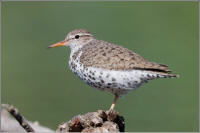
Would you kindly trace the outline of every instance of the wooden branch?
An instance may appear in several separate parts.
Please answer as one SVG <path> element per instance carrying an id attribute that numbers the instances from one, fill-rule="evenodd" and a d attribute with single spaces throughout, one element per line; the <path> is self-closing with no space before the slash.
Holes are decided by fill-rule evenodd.
<path id="1" fill-rule="evenodd" d="M 52 130 L 39 124 L 39 122 L 35 121 L 37 122 L 32 122 L 25 120 L 23 116 L 18 112 L 18 110 L 11 105 L 3 104 L 2 103 L 1 116 L 1 127 L 0 132 L 26 132 L 28 131 L 24 129 L 20 123 L 27 123 L 28 126 L 32 128 L 35 132 L 47 132 L 49 133 L 56 132 Z M 14 111 L 19 113 L 15 113 L 15 114 L 17 117 L 18 118 L 23 117 L 23 121 L 25 122 L 18 122 L 18 120 L 13 116 L 14 115 L 9 112 L 13 112 L 10 110 L 14 110 L 12 109 L 16 110 Z"/>
<path id="2" fill-rule="evenodd" d="M 8 111 L 19 123 L 27 132 L 34 132 L 33 128 L 32 128 L 24 118 L 14 106 L 6 104 L 2 104 L 2 107 Z"/>

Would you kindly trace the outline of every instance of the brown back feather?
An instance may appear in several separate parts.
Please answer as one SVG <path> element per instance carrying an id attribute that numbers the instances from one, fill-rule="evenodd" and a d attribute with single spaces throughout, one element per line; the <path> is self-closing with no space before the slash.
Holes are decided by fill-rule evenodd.
<path id="1" fill-rule="evenodd" d="M 114 44 L 99 40 L 94 40 L 89 43 L 85 45 L 82 49 L 83 53 L 81 57 L 80 56 L 80 60 L 86 67 L 93 66 L 99 68 L 101 68 L 113 70 L 126 70 L 137 69 L 151 71 L 166 73 L 172 72 L 169 70 L 167 65 L 150 62 L 144 59 L 144 58 L 130 50 L 121 46 L 116 45 Z"/>

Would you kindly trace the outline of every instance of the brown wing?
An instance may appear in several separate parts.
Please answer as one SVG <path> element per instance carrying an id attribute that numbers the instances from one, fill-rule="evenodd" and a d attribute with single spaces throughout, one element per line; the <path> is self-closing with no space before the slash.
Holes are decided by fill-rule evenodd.
<path id="1" fill-rule="evenodd" d="M 99 40 L 95 40 L 93 41 L 92 41 L 84 47 L 82 48 L 83 52 L 82 57 L 81 55 L 80 60 L 86 67 L 93 66 L 94 66 L 98 68 L 110 69 L 115 70 L 123 70 L 140 69 L 152 71 L 162 72 L 166 73 L 170 72 L 170 71 L 166 65 L 150 62 L 146 60 L 139 55 L 135 53 L 124 47 L 109 43 Z"/>

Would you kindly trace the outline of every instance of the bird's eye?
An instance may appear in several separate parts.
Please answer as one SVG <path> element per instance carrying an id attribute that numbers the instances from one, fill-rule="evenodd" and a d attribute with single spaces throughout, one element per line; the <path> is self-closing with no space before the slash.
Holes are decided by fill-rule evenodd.
<path id="1" fill-rule="evenodd" d="M 77 35 L 76 34 L 75 39 L 77 39 L 81 36 Z"/>

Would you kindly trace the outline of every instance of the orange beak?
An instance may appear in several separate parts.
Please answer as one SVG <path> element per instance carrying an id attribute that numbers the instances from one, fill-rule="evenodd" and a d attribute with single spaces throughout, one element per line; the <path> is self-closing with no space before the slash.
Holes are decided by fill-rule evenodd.
<path id="1" fill-rule="evenodd" d="M 67 41 L 64 40 L 64 41 L 59 42 L 49 46 L 48 48 L 50 48 L 62 46 L 66 45 Z"/>

